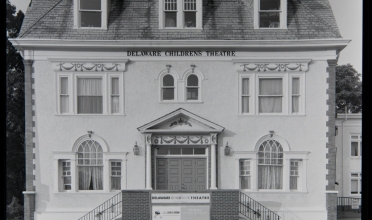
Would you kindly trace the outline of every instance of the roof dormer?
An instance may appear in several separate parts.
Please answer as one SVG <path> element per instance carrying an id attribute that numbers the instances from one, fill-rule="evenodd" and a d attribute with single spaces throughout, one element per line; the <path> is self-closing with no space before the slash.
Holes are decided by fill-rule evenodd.
<path id="1" fill-rule="evenodd" d="M 286 29 L 287 27 L 287 0 L 254 0 L 254 28 L 257 29 L 275 28 L 280 29 Z"/>
<path id="2" fill-rule="evenodd" d="M 110 5 L 110 0 L 74 0 L 74 29 L 107 29 L 108 18 Z"/>

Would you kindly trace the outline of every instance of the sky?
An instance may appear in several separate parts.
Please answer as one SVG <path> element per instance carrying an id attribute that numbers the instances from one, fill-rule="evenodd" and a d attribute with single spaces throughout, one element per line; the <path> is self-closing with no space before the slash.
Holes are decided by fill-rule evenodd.
<path id="1" fill-rule="evenodd" d="M 363 0 L 329 0 L 338 25 L 340 31 L 343 38 L 352 40 L 349 44 L 341 53 L 339 59 L 338 64 L 341 65 L 349 63 L 355 68 L 357 72 L 362 73 L 362 11 Z M 21 10 L 25 13 L 29 4 L 30 0 L 10 0 L 11 3 L 16 6 L 17 10 Z"/>

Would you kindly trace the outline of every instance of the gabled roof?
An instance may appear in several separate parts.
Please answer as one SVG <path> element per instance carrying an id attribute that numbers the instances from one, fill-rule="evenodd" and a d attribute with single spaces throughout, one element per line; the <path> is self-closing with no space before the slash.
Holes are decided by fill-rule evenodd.
<path id="1" fill-rule="evenodd" d="M 159 118 L 142 126 L 137 128 L 141 133 L 221 133 L 225 128 L 221 126 L 205 119 L 182 108 L 180 108 Z"/>
<path id="2" fill-rule="evenodd" d="M 230 0 L 227 5 L 226 0 L 203 0 L 203 31 L 166 31 L 158 29 L 158 7 L 159 1 L 155 0 L 150 1 L 138 0 L 111 0 L 107 30 L 87 30 L 73 29 L 73 0 L 33 0 L 32 5 L 28 9 L 19 36 L 21 38 L 64 39 L 121 40 L 191 40 L 275 40 L 341 38 L 331 7 L 328 0 L 288 0 L 287 29 L 275 29 L 263 30 L 253 28 L 253 0 Z"/>

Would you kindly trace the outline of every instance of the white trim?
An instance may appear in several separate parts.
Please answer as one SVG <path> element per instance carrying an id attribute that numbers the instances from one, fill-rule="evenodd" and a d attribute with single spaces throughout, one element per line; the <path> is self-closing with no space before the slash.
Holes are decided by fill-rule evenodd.
<path id="1" fill-rule="evenodd" d="M 267 140 L 270 139 L 278 141 L 281 145 L 283 149 L 283 153 L 287 151 L 291 151 L 290 147 L 287 141 L 282 137 L 278 135 L 274 134 L 273 134 L 272 138 L 271 136 L 270 138 L 271 134 L 268 134 L 261 137 L 261 138 L 256 141 L 256 144 L 254 148 L 254 151 L 257 152 L 259 151 L 259 148 L 262 143 Z"/>
<path id="2" fill-rule="evenodd" d="M 337 194 L 338 192 L 339 191 L 334 191 L 328 190 L 330 191 L 325 191 L 325 193 L 333 193 Z"/>
<path id="3" fill-rule="evenodd" d="M 72 149 L 72 150 L 75 154 L 78 150 L 78 146 L 79 147 L 81 143 L 87 140 L 93 140 L 99 143 L 102 148 L 102 149 L 104 153 L 109 152 L 109 149 L 107 144 L 105 140 L 99 136 L 95 134 L 91 134 L 90 133 L 91 137 L 89 137 L 89 133 L 78 138 L 74 143 Z"/>
<path id="4" fill-rule="evenodd" d="M 26 194 L 36 194 L 36 192 L 34 191 L 24 191 L 21 193 Z"/>
<path id="5" fill-rule="evenodd" d="M 281 5 L 280 10 L 274 10 L 276 11 L 274 12 L 278 11 L 280 14 L 279 18 L 280 26 L 279 28 L 260 28 L 259 20 L 260 6 L 259 8 L 260 0 L 254 0 L 253 5 L 254 3 L 253 9 L 254 7 L 254 19 L 253 17 L 254 23 L 254 29 L 272 30 L 283 29 L 287 29 L 287 0 L 279 0 L 281 1 Z"/>
<path id="6" fill-rule="evenodd" d="M 14 46 L 19 50 L 32 50 L 28 52 L 25 52 L 24 57 L 33 57 L 33 54 L 27 54 L 33 50 L 40 48 L 47 48 L 51 49 L 56 48 L 61 48 L 65 49 L 71 47 L 75 49 L 82 48 L 104 48 L 127 49 L 133 50 L 134 49 L 144 49 L 179 48 L 177 49 L 186 48 L 201 48 L 208 49 L 206 48 L 220 49 L 224 48 L 235 49 L 251 49 L 256 48 L 260 49 L 289 48 L 295 49 L 312 48 L 318 48 L 322 50 L 333 49 L 343 50 L 352 39 L 344 39 L 340 38 L 326 39 L 286 40 L 91 40 L 51 39 L 30 38 L 24 39 L 15 38 L 17 39 L 9 39 Z"/>
<path id="7" fill-rule="evenodd" d="M 80 12 L 80 0 L 74 0 L 74 10 L 73 15 L 74 13 L 73 24 L 73 29 L 80 29 L 84 30 L 89 29 L 107 30 L 108 21 L 109 11 L 110 0 L 100 0 L 101 2 L 101 9 L 99 10 L 91 10 L 96 12 L 100 11 L 101 13 L 101 27 L 81 27 L 81 22 L 80 24 L 81 19 Z M 83 10 L 86 11 L 91 11 L 89 10 Z"/>

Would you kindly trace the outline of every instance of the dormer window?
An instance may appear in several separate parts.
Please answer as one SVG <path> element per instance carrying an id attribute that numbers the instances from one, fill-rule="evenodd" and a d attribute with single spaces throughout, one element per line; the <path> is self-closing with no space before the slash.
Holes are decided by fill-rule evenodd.
<path id="1" fill-rule="evenodd" d="M 254 0 L 255 4 L 255 14 L 254 27 L 257 28 L 287 28 L 287 0 Z"/>
<path id="2" fill-rule="evenodd" d="M 101 4 L 101 0 L 80 0 L 79 3 L 80 27 L 101 27 L 102 23 L 102 15 Z"/>
<path id="3" fill-rule="evenodd" d="M 162 29 L 202 29 L 202 0 L 160 0 L 159 11 L 159 28 Z"/>
<path id="4" fill-rule="evenodd" d="M 74 0 L 74 28 L 89 29 L 107 29 L 108 11 L 110 0 Z"/>

